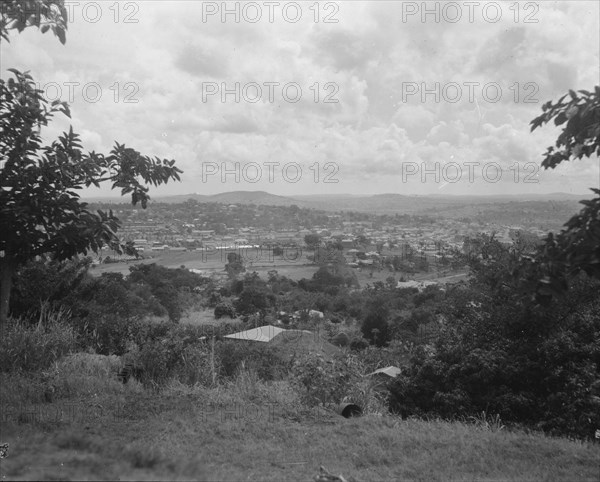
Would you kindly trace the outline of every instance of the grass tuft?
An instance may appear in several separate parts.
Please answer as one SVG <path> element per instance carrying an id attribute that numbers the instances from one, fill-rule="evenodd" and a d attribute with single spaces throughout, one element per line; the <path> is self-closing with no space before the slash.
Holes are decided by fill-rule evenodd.
<path id="1" fill-rule="evenodd" d="M 43 310 L 38 320 L 26 319 L 11 320 L 3 329 L 0 335 L 0 371 L 5 372 L 42 370 L 48 367 L 63 356 L 73 351 L 77 345 L 77 339 L 76 334 L 72 327 L 68 324 L 69 312 L 63 308 L 52 309 L 48 308 Z"/>

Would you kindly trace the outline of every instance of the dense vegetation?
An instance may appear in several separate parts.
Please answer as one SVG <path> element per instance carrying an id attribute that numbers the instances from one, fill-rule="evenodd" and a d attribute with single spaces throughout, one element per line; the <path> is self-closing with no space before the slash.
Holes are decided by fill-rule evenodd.
<path id="1" fill-rule="evenodd" d="M 423 290 L 396 288 L 395 283 L 377 282 L 359 291 L 341 275 L 344 267 L 325 264 L 311 278 L 297 282 L 272 271 L 266 280 L 253 273 L 240 272 L 220 284 L 182 269 L 169 269 L 152 264 L 131 267 L 129 276 L 107 273 L 98 277 L 90 276 L 89 260 L 31 262 L 21 269 L 13 293 L 13 317 L 20 318 L 1 341 L 0 352 L 3 370 L 44 370 L 66 353 L 80 351 L 122 356 L 123 362 L 138 368 L 137 375 L 144 385 L 158 389 L 174 379 L 184 384 L 212 386 L 237 375 L 239 369 L 250 369 L 265 381 L 289 379 L 307 404 L 337 403 L 349 397 L 368 405 L 388 403 L 391 411 L 406 416 L 438 416 L 449 419 L 465 419 L 483 412 L 499 416 L 503 423 L 525 425 L 553 433 L 589 438 L 600 423 L 600 282 L 581 273 L 570 281 L 570 290 L 541 304 L 536 299 L 535 272 L 514 274 L 523 253 L 544 248 L 531 245 L 507 247 L 484 235 L 469 242 L 470 281 L 444 287 L 430 286 Z M 278 319 L 288 328 L 310 329 L 341 348 L 340 354 L 329 357 L 291 357 L 278 347 L 230 341 L 224 335 L 256 326 L 275 324 Z M 402 366 L 403 372 L 383 395 L 361 385 L 364 374 L 386 365 Z M 215 323 L 204 325 L 177 324 L 183 315 L 196 310 L 213 310 Z M 324 320 L 307 315 L 310 309 L 325 312 Z"/>

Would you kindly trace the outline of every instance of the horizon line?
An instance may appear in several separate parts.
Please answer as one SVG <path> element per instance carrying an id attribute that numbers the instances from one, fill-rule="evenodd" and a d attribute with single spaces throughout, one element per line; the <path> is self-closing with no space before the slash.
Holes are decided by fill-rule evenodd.
<path id="1" fill-rule="evenodd" d="M 262 190 L 250 191 L 252 190 L 234 190 L 208 194 L 193 192 L 182 194 L 165 194 L 157 196 L 151 196 L 151 200 L 157 200 L 163 198 L 193 196 L 204 196 L 208 197 L 226 194 L 241 193 L 261 193 L 276 197 L 289 198 L 300 197 L 337 196 L 371 197 L 387 195 L 395 195 L 407 197 L 509 197 L 532 196 L 538 197 L 564 195 L 562 196 L 584 196 L 589 195 L 589 192 L 581 193 L 573 193 L 561 191 L 557 191 L 545 193 L 508 193 L 504 194 L 492 193 L 483 193 L 479 194 L 467 193 L 445 193 L 405 194 L 393 192 L 369 193 L 324 193 L 302 194 L 287 194 L 289 195 L 275 194 Z M 82 199 L 124 199 L 128 196 L 120 195 L 108 195 L 81 195 Z"/>

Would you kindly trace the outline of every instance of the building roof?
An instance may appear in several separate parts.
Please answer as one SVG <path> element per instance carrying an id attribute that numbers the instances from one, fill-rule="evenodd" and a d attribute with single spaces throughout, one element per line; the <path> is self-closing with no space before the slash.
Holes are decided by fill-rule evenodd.
<path id="1" fill-rule="evenodd" d="M 225 336 L 225 338 L 244 340 L 263 342 L 269 342 L 276 336 L 285 330 L 281 328 L 269 325 L 265 325 L 257 328 L 228 335 Z"/>
<path id="2" fill-rule="evenodd" d="M 397 377 L 401 372 L 401 369 L 395 366 L 387 366 L 389 367 L 382 368 L 377 370 L 372 373 L 371 373 L 367 376 L 370 376 L 378 374 L 383 374 L 393 378 Z"/>
<path id="3" fill-rule="evenodd" d="M 419 281 L 411 280 L 403 282 L 398 281 L 396 288 L 416 288 L 421 291 L 428 286 L 437 285 L 438 283 L 433 281 L 425 280 Z"/>
<path id="4" fill-rule="evenodd" d="M 339 352 L 339 349 L 327 341 L 321 338 L 320 334 L 306 330 L 284 329 L 270 325 L 267 325 L 257 328 L 225 336 L 225 338 L 241 340 L 246 340 L 267 343 L 278 347 L 285 354 L 289 357 L 297 356 L 307 353 L 320 353 L 326 356 L 331 356 Z"/>

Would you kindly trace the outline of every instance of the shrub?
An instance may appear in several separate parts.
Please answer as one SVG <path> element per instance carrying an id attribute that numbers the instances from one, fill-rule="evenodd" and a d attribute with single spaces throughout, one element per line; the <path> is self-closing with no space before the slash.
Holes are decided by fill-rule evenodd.
<path id="1" fill-rule="evenodd" d="M 341 332 L 336 335 L 335 335 L 331 341 L 332 344 L 336 346 L 343 347 L 348 346 L 350 342 L 349 336 L 344 332 Z"/>
<path id="2" fill-rule="evenodd" d="M 361 330 L 365 338 L 375 345 L 380 347 L 386 345 L 391 339 L 391 333 L 387 319 L 388 317 L 388 312 L 386 308 L 380 304 L 379 305 L 372 307 L 362 323 Z"/>
<path id="3" fill-rule="evenodd" d="M 220 302 L 215 308 L 214 313 L 215 319 L 219 319 L 226 316 L 230 318 L 236 318 L 236 312 L 234 307 L 231 303 L 225 302 Z"/>
<path id="4" fill-rule="evenodd" d="M 59 262 L 54 260 L 41 260 L 31 261 L 20 268 L 18 274 L 15 278 L 11 296 L 11 312 L 14 317 L 25 316 L 29 313 L 39 315 L 41 305 L 46 301 L 53 303 L 60 301 L 66 296 L 77 288 L 88 275 L 88 270 L 92 260 L 88 257 Z"/>
<path id="5" fill-rule="evenodd" d="M 132 339 L 134 333 L 138 323 L 137 319 L 127 319 L 114 314 L 111 315 L 94 313 L 83 319 L 79 318 L 74 321 L 74 325 L 80 336 L 82 348 L 86 349 L 90 349 L 96 353 L 104 355 L 115 355 L 120 356 L 126 353 L 128 341 Z"/>
<path id="6" fill-rule="evenodd" d="M 350 348 L 353 350 L 358 351 L 366 349 L 369 345 L 368 341 L 363 338 L 355 338 L 350 341 Z"/>
<path id="7" fill-rule="evenodd" d="M 309 406 L 315 406 L 320 404 L 339 403 L 349 394 L 361 378 L 355 358 L 351 356 L 340 357 L 329 360 L 324 359 L 321 355 L 310 354 L 300 358 L 293 363 L 291 380 L 293 385 L 299 393 L 302 402 Z"/>
<path id="8" fill-rule="evenodd" d="M 211 291 L 208 297 L 207 303 L 208 307 L 216 307 L 218 304 L 222 302 L 222 296 L 219 292 L 215 291 Z"/>
<path id="9" fill-rule="evenodd" d="M 177 368 L 176 373 L 177 380 L 183 384 L 192 386 L 198 384 L 205 386 L 210 386 L 213 384 L 212 375 L 211 355 L 206 346 L 190 345 L 183 349 L 181 358 L 181 362 Z M 219 368 L 220 360 L 215 356 L 214 363 L 215 374 L 219 373 Z"/>
<path id="10" fill-rule="evenodd" d="M 170 321 L 177 323 L 181 318 L 183 313 L 182 306 L 182 302 L 180 294 L 171 282 L 164 282 L 153 288 L 153 293 L 159 301 L 162 306 L 164 306 L 167 311 Z"/>
<path id="11" fill-rule="evenodd" d="M 77 345 L 77 338 L 73 329 L 68 323 L 68 312 L 63 308 L 44 310 L 37 324 L 33 325 L 30 320 L 11 320 L 4 329 L 0 337 L 0 371 L 4 372 L 21 370 L 26 371 L 34 371 L 46 368 L 62 357 L 75 349 Z"/>
<path id="12" fill-rule="evenodd" d="M 231 340 L 217 342 L 215 346 L 216 357 L 220 360 L 220 375 L 226 378 L 230 378 L 234 377 L 237 371 L 243 366 L 248 369 L 256 372 L 260 379 L 265 380 L 272 380 L 279 379 L 288 372 L 289 363 L 282 357 L 277 348 L 266 344 L 260 344 L 260 346 L 256 343 Z"/>
<path id="13" fill-rule="evenodd" d="M 99 317 L 107 313 L 123 318 L 139 317 L 152 314 L 161 316 L 166 313 L 165 309 L 153 295 L 149 286 L 132 285 L 119 273 L 104 273 L 98 278 L 88 278 L 74 291 L 65 297 L 63 302 L 71 308 L 76 318 L 86 318 L 92 315 Z"/>
<path id="14" fill-rule="evenodd" d="M 141 348 L 136 361 L 136 365 L 142 367 L 142 383 L 146 386 L 150 386 L 157 388 L 166 383 L 171 376 L 173 366 L 172 359 L 178 355 L 169 350 L 166 343 L 163 341 L 154 340 L 147 343 Z"/>
<path id="15" fill-rule="evenodd" d="M 202 327 L 197 327 L 186 325 L 172 325 L 164 323 L 156 325 L 144 324 L 140 325 L 146 330 L 145 335 L 139 342 L 134 343 L 126 355 L 127 361 L 140 369 L 140 381 L 145 385 L 157 389 L 163 387 L 169 381 L 174 379 L 184 384 L 208 384 L 212 383 L 210 371 L 210 356 L 208 344 L 202 337 Z M 215 364 L 218 371 L 219 359 L 215 357 Z"/>

